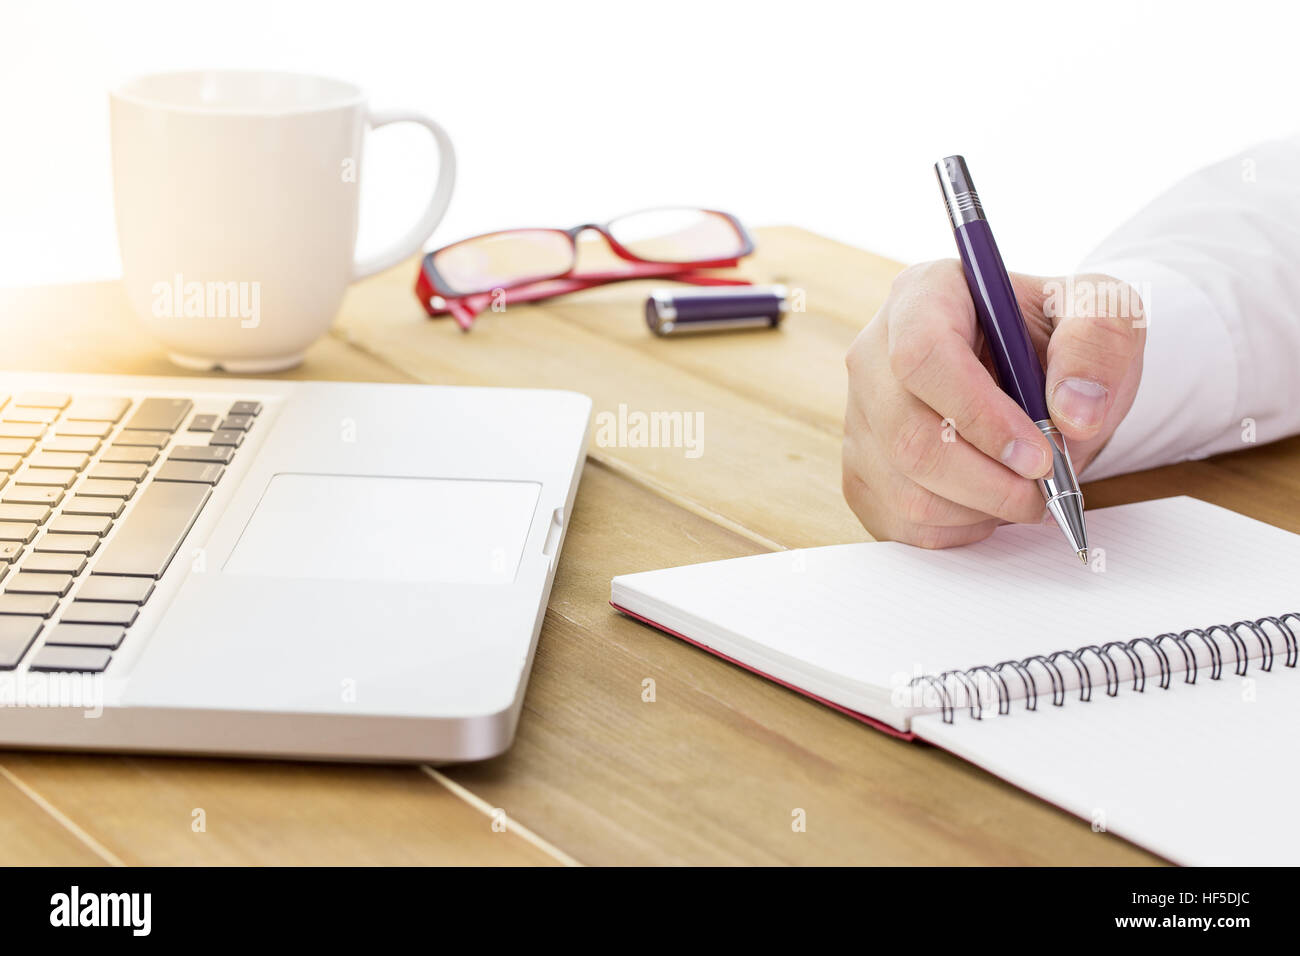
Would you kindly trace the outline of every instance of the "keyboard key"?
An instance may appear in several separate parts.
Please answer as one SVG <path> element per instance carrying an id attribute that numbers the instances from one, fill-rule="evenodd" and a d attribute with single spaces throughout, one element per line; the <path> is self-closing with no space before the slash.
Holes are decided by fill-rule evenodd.
<path id="1" fill-rule="evenodd" d="M 44 553 L 33 553 L 28 555 L 21 565 L 21 571 L 42 573 L 79 574 L 85 567 L 87 560 L 85 556 L 78 554 Z"/>
<path id="2" fill-rule="evenodd" d="M 155 588 L 155 582 L 149 578 L 115 576 L 93 574 L 81 585 L 76 598 L 80 600 L 142 604 L 149 598 Z"/>
<path id="3" fill-rule="evenodd" d="M 92 479 L 88 478 L 82 481 L 77 490 L 78 494 L 87 496 L 120 498 L 129 500 L 134 494 L 137 489 L 137 485 L 134 481 L 118 480 Z"/>
<path id="4" fill-rule="evenodd" d="M 15 454 L 2 454 L 0 457 L 0 472 L 11 472 L 17 469 L 21 463 L 21 457 Z"/>
<path id="5" fill-rule="evenodd" d="M 246 415 L 227 415 L 220 424 L 219 429 L 229 429 L 246 430 L 251 427 L 253 420 L 252 416 Z"/>
<path id="6" fill-rule="evenodd" d="M 193 407 L 193 401 L 186 399 L 147 398 L 140 403 L 126 425 L 126 429 L 151 430 L 174 432 L 189 414 Z"/>
<path id="7" fill-rule="evenodd" d="M 155 481 L 172 482 L 197 482 L 209 484 L 215 484 L 224 473 L 225 467 L 219 464 L 188 461 L 177 461 L 169 459 L 160 467 L 155 476 Z"/>
<path id="8" fill-rule="evenodd" d="M 43 451 L 50 452 L 77 453 L 94 454 L 99 448 L 102 442 L 97 438 L 89 436 L 82 437 L 66 435 L 62 435 L 51 438 L 44 443 Z"/>
<path id="9" fill-rule="evenodd" d="M 58 605 L 58 597 L 52 595 L 5 593 L 0 595 L 0 615 L 32 615 L 42 617 L 49 617 Z"/>
<path id="10" fill-rule="evenodd" d="M 100 648 L 82 647 L 46 644 L 40 648 L 29 665 L 30 671 L 57 672 L 102 672 L 107 666 L 112 657 L 110 651 Z"/>
<path id="11" fill-rule="evenodd" d="M 79 397 L 74 399 L 65 414 L 65 418 L 71 420 L 84 420 L 113 423 L 118 422 L 129 408 L 131 404 L 131 399 L 105 396 L 103 397 Z"/>
<path id="12" fill-rule="evenodd" d="M 128 520 L 122 524 L 103 550 L 94 569 L 95 574 L 138 576 L 158 578 L 164 573 L 203 506 L 211 495 L 211 488 L 204 484 L 181 482 L 156 482 L 147 486 L 139 497 Z"/>
<path id="13" fill-rule="evenodd" d="M 15 668 L 35 640 L 44 624 L 40 617 L 0 617 L 0 669 L 11 670 Z"/>
<path id="14" fill-rule="evenodd" d="M 0 541 L 0 561 L 11 562 L 15 560 L 23 552 L 23 542 L 11 541 Z"/>
<path id="15" fill-rule="evenodd" d="M 125 634 L 125 628 L 118 626 L 83 624 L 58 624 L 46 634 L 45 645 L 67 645 L 116 649 L 120 644 Z"/>
<path id="16" fill-rule="evenodd" d="M 31 522 L 39 525 L 45 521 L 51 513 L 51 507 L 37 504 L 0 504 L 0 521 L 8 521 Z"/>
<path id="17" fill-rule="evenodd" d="M 169 453 L 168 462 L 180 461 L 230 463 L 234 454 L 233 448 L 208 445 L 180 445 L 173 448 Z"/>
<path id="18" fill-rule="evenodd" d="M 118 498 L 99 498 L 76 495 L 69 499 L 63 506 L 63 513 L 69 515 L 80 515 L 103 516 L 114 518 L 120 515 L 124 507 L 124 502 Z"/>
<path id="19" fill-rule="evenodd" d="M 63 553 L 68 553 L 89 555 L 93 554 L 100 544 L 100 539 L 97 535 L 87 534 L 71 534 L 47 532 L 33 547 L 34 552 Z"/>
<path id="20" fill-rule="evenodd" d="M 0 422 L 0 438 L 27 438 L 34 439 L 42 437 L 46 430 L 46 425 L 38 423 L 12 422 Z"/>
<path id="21" fill-rule="evenodd" d="M 101 461 L 108 462 L 140 463 L 151 466 L 157 459 L 159 454 L 157 450 L 151 447 L 143 447 L 121 446 L 115 444 L 110 446 L 101 456 Z"/>
<path id="22" fill-rule="evenodd" d="M 24 484 L 53 486 L 66 489 L 76 481 L 78 474 L 77 470 L 69 469 L 35 468 L 29 467 L 15 475 L 15 481 Z"/>
<path id="23" fill-rule="evenodd" d="M 208 414 L 194 415 L 188 430 L 192 432 L 211 432 L 216 429 L 221 418 L 219 415 Z"/>
<path id="24" fill-rule="evenodd" d="M 113 427 L 112 423 L 87 421 L 65 421 L 59 423 L 55 428 L 56 435 L 71 437 L 92 437 L 98 439 L 106 438 Z"/>
<path id="25" fill-rule="evenodd" d="M 121 446 L 144 446 L 158 448 L 165 446 L 171 440 L 171 433 L 164 431 L 132 430 L 123 430 L 114 439 L 115 444 Z"/>
<path id="26" fill-rule="evenodd" d="M 63 489 L 55 487 L 13 484 L 4 489 L 0 496 L 0 501 L 5 503 L 57 505 L 64 495 Z"/>
<path id="27" fill-rule="evenodd" d="M 17 394 L 12 401 L 15 406 L 24 406 L 60 410 L 66 407 L 71 400 L 71 396 L 63 393 L 43 392 L 34 391 Z"/>
<path id="28" fill-rule="evenodd" d="M 35 444 L 33 440 L 24 438 L 0 438 L 0 454 L 9 455 L 25 456 L 30 453 Z"/>
<path id="29" fill-rule="evenodd" d="M 238 401 L 233 404 L 229 411 L 229 415 L 237 415 L 254 417 L 259 414 L 262 409 L 262 403 L 254 401 Z"/>
<path id="30" fill-rule="evenodd" d="M 85 467 L 89 459 L 88 455 L 83 453 L 53 452 L 42 450 L 32 455 L 28 460 L 28 466 L 42 468 L 62 468 L 79 470 Z"/>
<path id="31" fill-rule="evenodd" d="M 49 532 L 72 534 L 91 534 L 102 536 L 108 532 L 112 525 L 112 519 L 106 516 L 75 515 L 63 514 L 51 521 L 48 527 Z"/>
<path id="32" fill-rule="evenodd" d="M 24 544 L 29 543 L 36 533 L 38 525 L 30 522 L 20 522 L 0 521 L 0 541 L 17 542 Z"/>
<path id="33" fill-rule="evenodd" d="M 128 627 L 133 623 L 140 610 L 133 604 L 86 601 L 77 599 L 71 602 L 60 617 L 61 623 L 99 624 L 116 625 Z"/>
<path id="34" fill-rule="evenodd" d="M 74 579 L 71 574 L 36 573 L 19 571 L 9 577 L 5 585 L 5 593 L 23 593 L 55 595 L 61 597 L 65 595 L 71 587 Z"/>
<path id="35" fill-rule="evenodd" d="M 214 432 L 211 437 L 209 443 L 212 446 L 223 446 L 238 447 L 244 439 L 245 433 L 238 430 L 222 429 Z"/>
<path id="36" fill-rule="evenodd" d="M 148 466 L 141 464 L 117 463 L 105 463 L 94 466 L 87 475 L 93 479 L 142 481 L 147 472 Z"/>
<path id="37" fill-rule="evenodd" d="M 6 421 L 16 422 L 50 424 L 59 416 L 59 410 L 51 408 L 29 407 L 11 405 L 4 411 L 4 417 Z"/>
<path id="38" fill-rule="evenodd" d="M 8 562 L 0 562 L 0 580 L 3 580 L 8 573 L 11 566 Z"/>

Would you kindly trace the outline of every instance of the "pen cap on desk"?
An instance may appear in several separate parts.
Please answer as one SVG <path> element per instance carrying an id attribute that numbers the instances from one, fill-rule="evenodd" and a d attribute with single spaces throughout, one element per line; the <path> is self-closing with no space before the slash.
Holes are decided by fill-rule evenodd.
<path id="1" fill-rule="evenodd" d="M 782 286 L 760 287 L 738 287 L 733 286 L 683 292 L 663 289 L 653 291 L 644 306 L 648 326 L 656 335 L 667 336 L 695 332 L 728 331 L 759 328 L 774 328 L 779 324 L 788 308 L 786 289 Z"/>

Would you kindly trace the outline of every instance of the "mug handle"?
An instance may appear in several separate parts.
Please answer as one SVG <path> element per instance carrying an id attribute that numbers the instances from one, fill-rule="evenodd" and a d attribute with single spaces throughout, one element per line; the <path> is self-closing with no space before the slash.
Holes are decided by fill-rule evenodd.
<path id="1" fill-rule="evenodd" d="M 440 162 L 439 177 L 430 200 L 416 225 L 401 238 L 383 251 L 354 263 L 353 276 L 354 281 L 395 266 L 420 251 L 423 244 L 432 234 L 448 208 L 454 184 L 456 167 L 455 154 L 451 140 L 445 130 L 430 118 L 415 112 L 402 110 L 370 111 L 368 121 L 371 130 L 396 122 L 412 122 L 427 128 L 432 135 L 438 148 Z"/>

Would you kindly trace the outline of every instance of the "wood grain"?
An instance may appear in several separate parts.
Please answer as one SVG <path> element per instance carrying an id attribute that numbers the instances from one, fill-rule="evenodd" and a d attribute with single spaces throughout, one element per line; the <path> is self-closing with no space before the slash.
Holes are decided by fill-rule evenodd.
<path id="1" fill-rule="evenodd" d="M 412 767 L 370 767 L 152 757 L 9 753 L 0 755 L 4 768 L 40 794 L 126 865 L 314 865 L 347 863 L 373 865 L 454 864 L 553 865 L 556 860 L 508 831 L 493 831 L 491 819 Z M 10 847 L 3 847 L 0 858 L 9 857 Z"/>
<path id="2" fill-rule="evenodd" d="M 550 303 L 485 314 L 471 334 L 426 318 L 412 297 L 413 262 L 352 288 L 334 329 L 288 377 L 573 388 L 593 395 L 596 409 L 699 412 L 704 422 L 702 455 L 690 459 L 681 448 L 627 448 L 593 443 L 543 630 L 515 747 L 497 761 L 441 769 L 448 786 L 415 768 L 0 752 L 0 862 L 253 863 L 549 863 L 570 856 L 584 863 L 1150 863 L 1159 861 L 934 748 L 892 740 L 813 702 L 617 614 L 607 604 L 614 574 L 792 547 L 868 539 L 839 495 L 839 442 L 845 391 L 843 351 L 883 300 L 899 265 L 798 229 L 760 229 L 760 250 L 743 270 L 757 281 L 786 283 L 805 305 L 776 332 L 663 341 L 647 334 L 640 315 L 648 283 L 613 285 Z M 0 292 L 0 332 L 7 368 L 176 375 L 160 349 L 140 334 L 116 283 Z M 1300 439 L 1089 485 L 1091 508 L 1177 493 L 1194 495 L 1300 532 Z M 539 839 L 493 832 L 483 808 L 500 808 Z M 206 833 L 191 829 L 196 807 L 206 811 Z M 791 813 L 806 812 L 807 832 L 792 831 Z"/>
<path id="3" fill-rule="evenodd" d="M 0 765 L 0 866 L 99 866 L 112 861 L 101 854 L 73 828 L 66 825 L 70 821 L 41 795 Z"/>
<path id="4" fill-rule="evenodd" d="M 443 771 L 586 863 L 819 863 L 823 864 L 1144 863 L 1151 856 L 1064 814 L 939 750 L 896 740 L 617 613 L 607 605 L 611 574 L 755 553 L 750 541 L 697 518 L 599 466 L 587 466 L 514 748 L 498 760 Z M 792 814 L 798 808 L 807 812 L 807 832 L 792 832 Z M 645 680 L 654 680 L 655 702 L 642 700 Z"/>
<path id="5" fill-rule="evenodd" d="M 682 449 L 606 447 L 594 430 L 590 455 L 693 511 L 728 524 L 775 548 L 870 540 L 844 502 L 840 489 L 840 430 L 845 398 L 843 354 L 857 327 L 816 312 L 814 298 L 808 312 L 790 317 L 781 331 L 690 340 L 657 340 L 645 332 L 640 305 L 653 283 L 631 282 L 594 291 L 595 303 L 570 299 L 485 313 L 468 335 L 448 320 L 430 321 L 413 299 L 406 276 L 399 285 L 345 301 L 337 330 L 352 343 L 422 382 L 454 384 L 497 384 L 574 389 L 592 396 L 596 416 L 620 410 L 698 414 L 703 422 L 702 455 L 691 459 Z M 731 371 L 727 349 L 742 357 L 743 372 Z M 750 268 L 762 276 L 765 260 L 761 255 Z M 757 449 L 763 449 L 762 468 L 755 467 Z M 802 352 L 809 362 L 792 360 Z"/>

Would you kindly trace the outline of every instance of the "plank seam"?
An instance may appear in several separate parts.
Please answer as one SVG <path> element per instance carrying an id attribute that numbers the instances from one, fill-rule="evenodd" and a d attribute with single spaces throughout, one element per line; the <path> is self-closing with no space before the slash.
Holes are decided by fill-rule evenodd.
<path id="1" fill-rule="evenodd" d="M 513 833 L 565 866 L 572 867 L 583 866 L 580 862 L 541 837 L 507 813 L 505 817 L 506 832 Z M 420 766 L 420 770 L 451 793 L 490 818 L 494 817 L 497 810 L 486 801 L 461 785 L 452 780 L 428 764 Z"/>
<path id="2" fill-rule="evenodd" d="M 126 865 L 119 857 L 98 841 L 38 792 L 18 777 L 6 766 L 0 764 L 0 774 L 60 825 L 110 866 L 125 867 Z"/>

